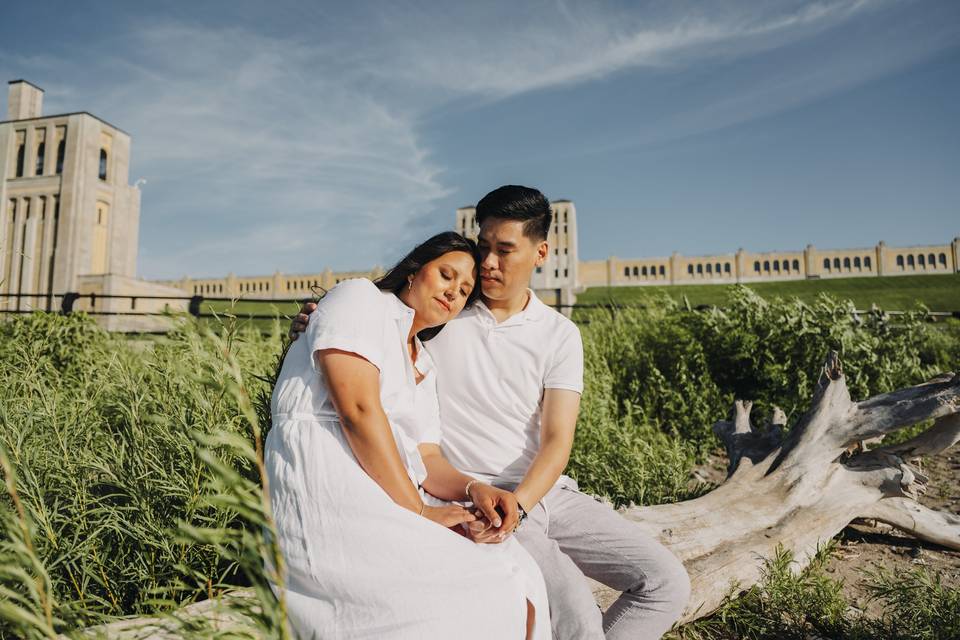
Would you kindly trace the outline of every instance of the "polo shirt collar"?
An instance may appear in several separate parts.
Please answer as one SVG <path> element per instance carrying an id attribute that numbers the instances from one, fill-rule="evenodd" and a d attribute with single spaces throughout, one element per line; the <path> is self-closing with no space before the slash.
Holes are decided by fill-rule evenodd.
<path id="1" fill-rule="evenodd" d="M 404 304 L 397 295 L 389 291 L 384 291 L 383 294 L 388 300 L 388 311 L 395 320 L 402 320 L 409 319 L 412 323 L 412 319 L 415 313 L 413 309 Z"/>
<path id="2" fill-rule="evenodd" d="M 528 288 L 529 299 L 524 309 L 500 323 L 498 326 L 507 326 L 511 325 L 537 321 L 541 319 L 547 307 L 536 295 L 533 290 Z M 478 299 L 475 305 L 482 314 L 495 321 L 495 317 L 492 312 L 482 299 Z"/>

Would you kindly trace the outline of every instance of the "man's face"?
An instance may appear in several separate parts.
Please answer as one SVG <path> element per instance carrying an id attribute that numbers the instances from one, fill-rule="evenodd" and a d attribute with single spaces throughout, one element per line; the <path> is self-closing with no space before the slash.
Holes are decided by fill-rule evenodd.
<path id="1" fill-rule="evenodd" d="M 542 265 L 547 255 L 548 249 L 546 241 L 534 241 L 523 233 L 523 221 L 487 217 L 481 225 L 478 241 L 481 256 L 480 277 L 483 296 L 493 300 L 508 300 L 518 296 L 526 290 L 535 267 Z"/>

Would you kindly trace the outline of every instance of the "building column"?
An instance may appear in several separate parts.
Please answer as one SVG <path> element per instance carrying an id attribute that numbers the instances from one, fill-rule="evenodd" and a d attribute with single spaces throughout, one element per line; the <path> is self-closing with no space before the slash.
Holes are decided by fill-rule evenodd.
<path id="1" fill-rule="evenodd" d="M 614 265 L 616 260 L 615 256 L 611 256 L 606 259 L 606 286 L 611 287 L 614 282 Z"/>
<path id="2" fill-rule="evenodd" d="M 875 250 L 876 256 L 875 255 L 876 265 L 876 274 L 879 276 L 883 276 L 886 271 L 887 249 L 884 241 L 880 241 L 876 246 Z"/>
<path id="3" fill-rule="evenodd" d="M 820 274 L 820 269 L 817 260 L 818 256 L 814 245 L 808 244 L 804 250 L 804 266 L 806 277 L 819 276 Z"/>
<path id="4" fill-rule="evenodd" d="M 29 205 L 29 198 L 17 198 L 17 204 L 13 224 L 12 241 L 9 246 L 11 252 L 10 271 L 9 275 L 10 283 L 7 291 L 13 294 L 21 293 L 21 266 L 23 259 L 25 221 L 28 213 L 26 209 Z M 21 300 L 15 298 L 12 305 L 18 311 L 21 307 Z"/>
<path id="5" fill-rule="evenodd" d="M 669 281 L 671 285 L 675 284 L 677 279 L 677 263 L 680 257 L 678 252 L 674 251 L 671 255 L 669 259 Z"/>
<path id="6" fill-rule="evenodd" d="M 281 290 L 283 276 L 280 271 L 275 271 L 272 277 L 271 286 L 272 292 L 271 298 L 277 299 L 285 296 L 286 292 Z"/>
<path id="7" fill-rule="evenodd" d="M 734 264 L 735 274 L 734 274 L 736 282 L 740 283 L 745 274 L 744 262 L 745 252 L 742 247 L 736 251 Z"/>
<path id="8" fill-rule="evenodd" d="M 952 267 L 953 272 L 960 272 L 960 237 L 955 237 L 951 243 L 951 253 L 953 262 Z"/>

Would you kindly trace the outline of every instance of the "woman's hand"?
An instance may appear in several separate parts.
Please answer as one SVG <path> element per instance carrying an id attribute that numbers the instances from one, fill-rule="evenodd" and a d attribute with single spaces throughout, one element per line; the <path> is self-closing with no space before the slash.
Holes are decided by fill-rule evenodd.
<path id="1" fill-rule="evenodd" d="M 472 538 L 478 542 L 500 542 L 515 529 L 519 520 L 518 502 L 515 495 L 511 492 L 479 482 L 472 482 L 470 486 L 469 496 L 477 510 L 476 516 L 481 516 L 486 521 L 486 525 L 481 531 L 476 531 L 477 527 L 470 527 Z"/>
<path id="2" fill-rule="evenodd" d="M 454 527 L 477 520 L 476 516 L 468 510 L 458 505 L 449 505 L 437 507 L 429 506 L 425 505 L 421 515 L 447 528 Z"/>

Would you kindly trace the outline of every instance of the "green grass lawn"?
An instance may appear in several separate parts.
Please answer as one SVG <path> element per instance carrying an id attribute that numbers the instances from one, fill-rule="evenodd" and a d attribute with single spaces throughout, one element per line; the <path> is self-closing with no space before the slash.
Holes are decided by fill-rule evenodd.
<path id="1" fill-rule="evenodd" d="M 873 304 L 886 310 L 904 310 L 915 309 L 918 303 L 926 305 L 931 311 L 960 311 L 960 274 L 944 274 L 940 275 L 853 278 L 750 283 L 746 285 L 765 298 L 794 297 L 811 302 L 819 293 L 827 293 L 838 298 L 853 300 L 858 308 L 867 309 Z M 673 286 L 612 287 L 594 287 L 577 296 L 577 304 L 615 303 L 620 304 L 643 304 L 653 297 L 665 294 L 681 302 L 685 295 L 692 306 L 707 304 L 720 306 L 724 304 L 729 285 L 679 285 Z"/>

